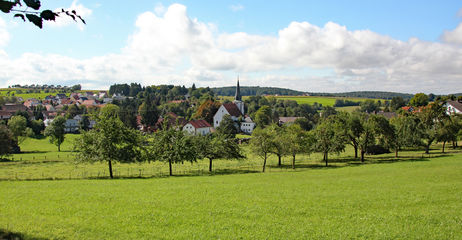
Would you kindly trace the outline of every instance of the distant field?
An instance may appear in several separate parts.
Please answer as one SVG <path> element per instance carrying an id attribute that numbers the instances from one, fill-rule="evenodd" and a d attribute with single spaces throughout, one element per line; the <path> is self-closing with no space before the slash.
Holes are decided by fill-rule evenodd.
<path id="1" fill-rule="evenodd" d="M 297 103 L 302 104 L 313 104 L 316 102 L 323 105 L 324 106 L 333 106 L 335 103 L 336 99 L 348 100 L 355 101 L 362 101 L 369 100 L 371 99 L 363 98 L 354 98 L 334 97 L 329 97 L 309 96 L 278 96 L 277 99 L 284 100 L 290 100 L 297 101 Z M 371 100 L 377 101 L 380 99 L 373 99 Z M 381 100 L 384 101 L 386 100 Z"/>
<path id="2" fill-rule="evenodd" d="M 368 156 L 366 165 L 346 159 L 351 155 L 351 150 L 339 157 L 333 156 L 333 167 L 325 168 L 320 164 L 318 155 L 301 158 L 297 171 L 287 170 L 277 171 L 274 157 L 270 161 L 269 173 L 222 172 L 212 176 L 193 176 L 139 179 L 104 179 L 84 180 L 0 181 L 0 232 L 9 232 L 20 234 L 25 239 L 458 239 L 462 234 L 462 152 L 452 150 L 447 154 L 440 154 L 440 149 L 434 149 L 430 158 L 413 157 L 421 152 L 405 152 L 400 159 L 395 160 L 392 155 Z M 65 161 L 57 158 L 54 162 L 19 163 L 14 168 L 30 167 L 30 171 L 40 172 L 45 168 L 57 171 Z M 251 157 L 251 162 L 262 163 L 258 159 Z M 0 172 L 4 168 L 7 163 L 0 163 Z M 142 165 L 132 164 L 134 169 Z M 187 168 L 189 163 L 178 167 Z M 52 151 L 47 146 L 43 151 Z"/>
<path id="3" fill-rule="evenodd" d="M 324 106 L 333 106 L 335 103 L 336 99 L 339 99 L 355 101 L 360 101 L 371 100 L 367 98 L 356 98 L 334 97 L 330 97 L 308 96 L 277 96 L 276 98 L 279 100 L 291 100 L 295 101 L 299 104 L 308 104 L 313 105 L 315 102 Z M 221 100 L 227 100 L 231 101 L 235 98 L 232 96 L 219 96 L 218 99 Z M 376 101 L 381 100 L 382 102 L 386 100 L 380 99 L 370 99 Z M 250 97 L 244 95 L 243 100 L 245 100 Z M 349 109 L 345 108 L 345 112 L 351 110 L 351 108 Z"/>
<path id="4" fill-rule="evenodd" d="M 5 88 L 4 89 L 0 89 L 0 96 L 14 96 L 13 95 L 17 97 L 21 97 L 25 100 L 30 99 L 28 98 L 45 99 L 46 96 L 51 95 L 55 95 L 59 92 L 53 92 L 52 89 L 49 93 L 45 93 L 43 90 L 38 93 L 26 93 L 27 91 L 26 89 L 22 89 L 10 88 L 12 89 Z M 17 93 L 18 90 L 20 90 L 24 93 Z M 9 91 L 9 95 L 8 94 Z"/>

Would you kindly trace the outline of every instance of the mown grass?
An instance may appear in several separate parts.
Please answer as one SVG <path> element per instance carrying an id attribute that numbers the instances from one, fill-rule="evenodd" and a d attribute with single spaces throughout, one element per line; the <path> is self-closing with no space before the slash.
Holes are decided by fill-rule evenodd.
<path id="1" fill-rule="evenodd" d="M 143 179 L 32 181 L 1 181 L 0 187 L 0 230 L 22 234 L 27 238 L 60 239 L 360 239 L 458 239 L 462 234 L 462 154 L 456 152 L 438 157 L 382 164 L 351 165 L 347 167 L 311 168 L 295 172 L 277 172 L 265 173 Z"/>

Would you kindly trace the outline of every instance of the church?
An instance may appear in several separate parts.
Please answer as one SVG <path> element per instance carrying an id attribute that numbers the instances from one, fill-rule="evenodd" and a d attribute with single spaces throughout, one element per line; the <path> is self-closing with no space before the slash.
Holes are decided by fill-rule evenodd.
<path id="1" fill-rule="evenodd" d="M 230 115 L 232 120 L 236 122 L 236 124 L 243 133 L 251 134 L 254 128 L 255 128 L 255 124 L 249 116 L 245 115 L 245 111 L 244 102 L 242 101 L 242 97 L 240 93 L 239 79 L 238 77 L 236 90 L 235 97 L 232 103 L 228 103 L 222 104 L 216 113 L 213 118 L 213 124 L 215 129 L 219 126 L 225 115 Z"/>

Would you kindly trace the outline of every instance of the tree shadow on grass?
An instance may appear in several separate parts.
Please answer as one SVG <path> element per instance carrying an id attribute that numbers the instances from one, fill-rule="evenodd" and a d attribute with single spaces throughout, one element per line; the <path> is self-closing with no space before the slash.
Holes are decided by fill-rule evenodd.
<path id="1" fill-rule="evenodd" d="M 46 238 L 39 238 L 35 236 L 32 236 L 21 233 L 11 232 L 6 230 L 0 229 L 0 240 L 24 240 L 28 239 L 41 240 L 46 240 Z"/>

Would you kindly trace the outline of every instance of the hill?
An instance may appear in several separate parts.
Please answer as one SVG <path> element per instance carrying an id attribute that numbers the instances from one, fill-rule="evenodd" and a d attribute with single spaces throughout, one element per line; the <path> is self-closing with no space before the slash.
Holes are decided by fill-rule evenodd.
<path id="1" fill-rule="evenodd" d="M 294 96 L 303 95 L 306 93 L 304 92 L 289 89 L 273 87 L 245 86 L 240 86 L 240 91 L 242 96 L 246 96 L 269 95 L 275 95 Z M 234 96 L 235 94 L 236 88 L 235 86 L 231 86 L 229 87 L 225 87 L 211 88 L 211 90 L 215 92 L 217 95 L 222 96 Z"/>
<path id="2" fill-rule="evenodd" d="M 362 98 L 386 99 L 391 99 L 394 97 L 401 97 L 404 99 L 409 99 L 413 97 L 414 96 L 413 94 L 401 93 L 394 92 L 374 91 L 354 91 L 354 92 L 332 93 L 308 93 L 312 96 L 322 96 L 341 97 Z"/>

